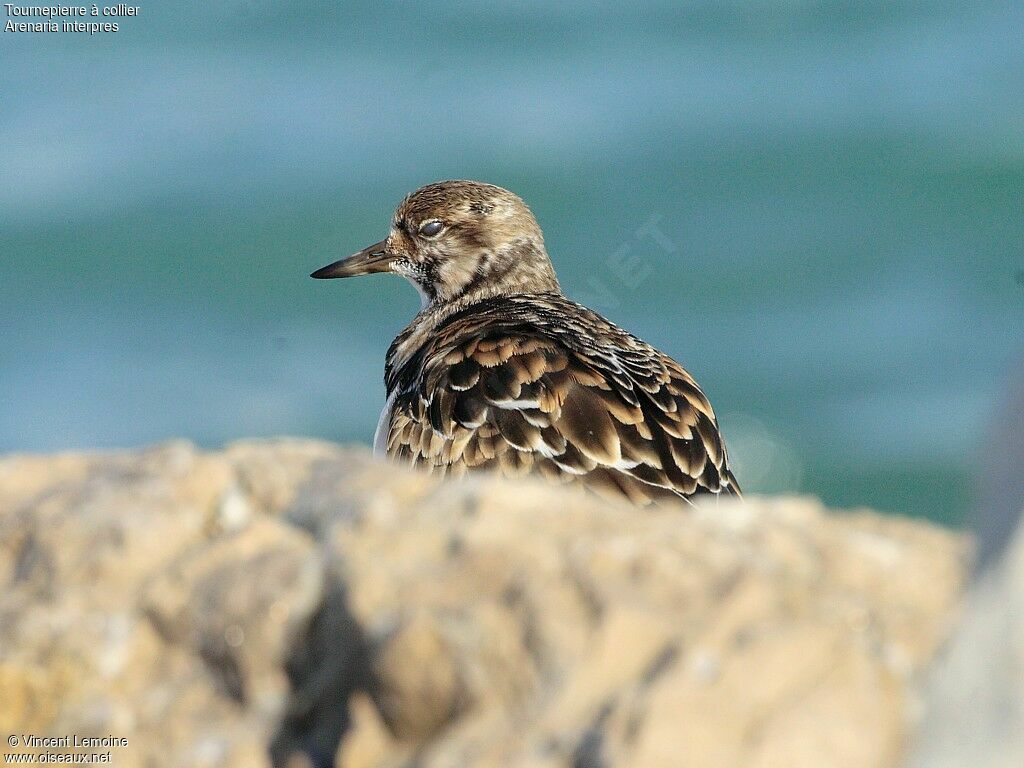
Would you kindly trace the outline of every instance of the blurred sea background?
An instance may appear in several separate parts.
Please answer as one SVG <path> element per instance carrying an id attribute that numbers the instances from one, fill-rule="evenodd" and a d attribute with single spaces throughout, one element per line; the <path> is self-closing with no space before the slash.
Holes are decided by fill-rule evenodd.
<path id="1" fill-rule="evenodd" d="M 745 490 L 814 493 L 833 505 L 873 507 L 957 523 L 970 505 L 996 405 L 1024 350 L 1024 4 L 1017 2 L 665 2 L 634 6 L 598 2 L 423 4 L 144 1 L 115 35 L 3 33 L 0 42 L 0 452 L 126 447 L 181 436 L 212 447 L 242 436 L 293 434 L 369 443 L 383 398 L 382 365 L 387 344 L 419 308 L 414 290 L 395 276 L 315 283 L 307 273 L 383 237 L 393 208 L 406 193 L 434 179 L 468 177 L 510 187 L 535 209 L 565 291 L 679 359 L 701 382 L 718 411 Z"/>

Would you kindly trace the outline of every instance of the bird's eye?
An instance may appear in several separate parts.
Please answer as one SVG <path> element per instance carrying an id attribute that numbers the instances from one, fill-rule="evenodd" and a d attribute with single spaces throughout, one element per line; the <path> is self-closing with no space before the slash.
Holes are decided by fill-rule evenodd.
<path id="1" fill-rule="evenodd" d="M 433 237 L 439 234 L 443 228 L 443 224 L 437 220 L 431 220 L 422 224 L 419 229 L 420 234 L 426 237 Z"/>

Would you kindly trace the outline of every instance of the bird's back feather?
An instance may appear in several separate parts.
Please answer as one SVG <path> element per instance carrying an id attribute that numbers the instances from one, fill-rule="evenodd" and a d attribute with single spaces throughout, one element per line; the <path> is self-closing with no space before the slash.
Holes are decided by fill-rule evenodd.
<path id="1" fill-rule="evenodd" d="M 388 455 L 444 475 L 460 475 L 468 471 L 493 470 L 510 477 L 537 474 L 558 482 L 575 483 L 643 505 L 665 498 L 685 498 L 702 493 L 739 493 L 712 407 L 692 377 L 677 362 L 596 314 L 556 293 L 500 296 L 469 306 L 438 323 L 418 348 L 399 357 L 403 336 L 391 347 L 386 375 L 391 411 L 383 417 Z"/>

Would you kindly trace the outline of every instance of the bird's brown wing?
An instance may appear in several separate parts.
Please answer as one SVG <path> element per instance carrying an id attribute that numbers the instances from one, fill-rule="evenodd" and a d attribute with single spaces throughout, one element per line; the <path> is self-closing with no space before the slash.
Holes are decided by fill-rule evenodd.
<path id="1" fill-rule="evenodd" d="M 424 358 L 417 384 L 395 402 L 386 443 L 389 456 L 443 474 L 460 475 L 469 470 L 496 470 L 511 478 L 536 473 L 560 482 L 578 482 L 595 490 L 643 505 L 663 497 L 683 498 L 699 493 L 739 493 L 710 403 L 688 373 L 674 361 L 623 332 L 629 343 L 601 349 L 573 349 L 565 340 L 549 335 L 480 328 L 475 332 L 470 328 L 449 327 Z"/>

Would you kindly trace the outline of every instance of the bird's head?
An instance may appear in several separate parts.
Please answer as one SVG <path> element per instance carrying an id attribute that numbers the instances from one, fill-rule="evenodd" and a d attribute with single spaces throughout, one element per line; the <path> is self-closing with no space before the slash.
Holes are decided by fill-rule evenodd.
<path id="1" fill-rule="evenodd" d="M 388 237 L 351 256 L 312 272 L 313 278 L 340 278 L 383 272 L 393 272 L 407 278 L 418 288 L 425 306 L 454 302 L 458 300 L 520 293 L 559 292 L 559 286 L 544 246 L 542 233 L 531 211 L 518 196 L 500 187 L 474 181 L 457 180 L 437 182 L 421 188 L 404 199 L 395 212 Z"/>

